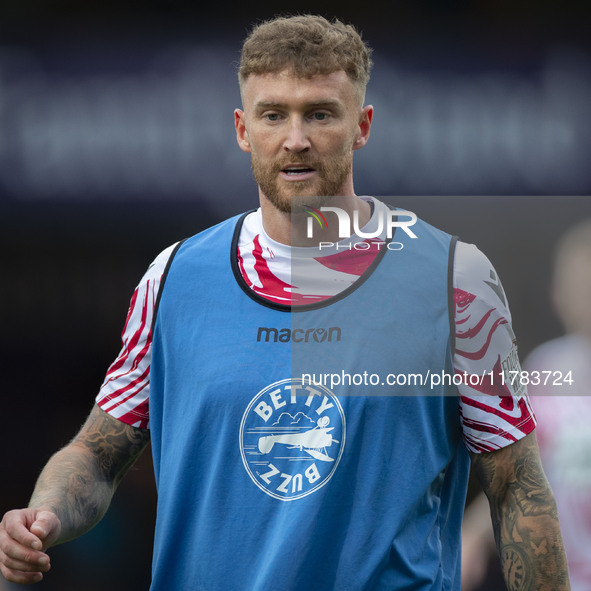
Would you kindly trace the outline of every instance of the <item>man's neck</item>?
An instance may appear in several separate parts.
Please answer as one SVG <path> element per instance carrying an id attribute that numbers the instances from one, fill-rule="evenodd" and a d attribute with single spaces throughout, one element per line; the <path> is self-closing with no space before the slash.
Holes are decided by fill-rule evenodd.
<path id="1" fill-rule="evenodd" d="M 315 247 L 321 242 L 337 242 L 345 237 L 342 233 L 342 224 L 337 213 L 330 211 L 322 212 L 326 222 L 321 224 L 314 221 L 312 236 L 310 231 L 309 220 L 312 214 L 304 211 L 296 213 L 279 211 L 263 194 L 260 198 L 263 226 L 267 235 L 277 242 L 291 246 L 304 247 Z M 369 220 L 371 216 L 371 207 L 367 202 L 355 195 L 336 196 L 323 205 L 327 207 L 334 207 L 347 214 L 350 221 L 348 235 L 353 235 L 353 223 L 355 214 L 358 220 L 357 227 L 362 228 Z"/>

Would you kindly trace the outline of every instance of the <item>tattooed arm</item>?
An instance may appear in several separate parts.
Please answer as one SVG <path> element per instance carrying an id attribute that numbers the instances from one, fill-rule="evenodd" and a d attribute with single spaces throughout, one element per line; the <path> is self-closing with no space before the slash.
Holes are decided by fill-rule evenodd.
<path id="1" fill-rule="evenodd" d="M 506 584 L 509 591 L 566 591 L 570 589 L 565 553 L 563 547 L 555 501 L 541 464 L 535 433 L 532 432 L 521 440 L 498 451 L 472 455 L 474 470 L 489 500 L 494 533 Z"/>
<path id="2" fill-rule="evenodd" d="M 103 516 L 121 479 L 139 456 L 149 442 L 149 431 L 132 427 L 111 417 L 95 405 L 83 427 L 73 441 L 53 456 L 42 471 L 27 509 L 7 512 L 0 524 L 0 570 L 8 580 L 21 583 L 32 583 L 41 580 L 43 572 L 49 571 L 49 558 L 44 551 L 51 546 L 79 536 L 94 526 Z"/>

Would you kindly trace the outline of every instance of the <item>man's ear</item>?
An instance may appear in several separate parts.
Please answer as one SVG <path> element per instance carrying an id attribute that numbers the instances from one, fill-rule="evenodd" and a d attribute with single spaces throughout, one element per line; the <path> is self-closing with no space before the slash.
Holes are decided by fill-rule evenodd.
<path id="1" fill-rule="evenodd" d="M 250 143 L 248 137 L 248 133 L 246 129 L 245 120 L 245 115 L 243 111 L 239 109 L 235 109 L 234 113 L 235 121 L 235 128 L 236 132 L 237 142 L 240 148 L 245 152 L 250 153 L 251 151 Z"/>
<path id="2" fill-rule="evenodd" d="M 364 147 L 369 139 L 371 125 L 373 117 L 374 109 L 372 105 L 368 105 L 361 110 L 359 124 L 358 135 L 352 148 L 356 150 Z"/>

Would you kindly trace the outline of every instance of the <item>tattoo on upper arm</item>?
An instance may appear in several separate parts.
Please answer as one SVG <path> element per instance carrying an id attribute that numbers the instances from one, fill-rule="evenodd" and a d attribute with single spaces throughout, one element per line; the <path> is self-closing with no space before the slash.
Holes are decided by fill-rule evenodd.
<path id="1" fill-rule="evenodd" d="M 500 501 L 507 500 L 512 497 L 515 502 L 520 513 L 526 516 L 546 514 L 557 518 L 556 508 L 550 486 L 544 473 L 535 439 L 532 435 L 497 452 L 481 454 L 473 457 L 475 471 L 488 497 L 494 501 L 493 505 L 500 505 Z"/>
<path id="2" fill-rule="evenodd" d="M 515 481 L 509 485 L 512 492 L 524 516 L 548 514 L 556 518 L 557 514 L 556 508 L 553 502 L 549 502 L 548 498 L 552 498 L 550 487 L 542 468 L 541 462 L 538 457 L 529 453 L 526 455 L 520 456 L 515 459 Z"/>
<path id="3" fill-rule="evenodd" d="M 91 451 L 96 460 L 101 475 L 107 480 L 111 480 L 116 483 L 125 473 L 137 458 L 146 446 L 150 438 L 148 430 L 134 427 L 115 419 L 95 406 L 82 429 L 75 439 L 75 441 L 83 444 Z"/>
<path id="4" fill-rule="evenodd" d="M 488 453 L 472 454 L 472 465 L 477 476 L 484 491 L 488 494 L 495 476 L 495 462 L 493 456 Z"/>

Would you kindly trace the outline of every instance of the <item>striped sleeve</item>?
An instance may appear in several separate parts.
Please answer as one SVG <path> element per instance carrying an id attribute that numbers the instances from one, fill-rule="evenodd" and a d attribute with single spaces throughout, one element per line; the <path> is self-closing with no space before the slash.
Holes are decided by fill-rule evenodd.
<path id="1" fill-rule="evenodd" d="M 103 383 L 96 398 L 96 402 L 102 409 L 113 417 L 135 427 L 149 429 L 149 383 L 152 339 L 152 324 L 155 306 L 162 276 L 175 245 L 172 245 L 157 256 L 141 279 L 132 296 L 125 324 L 122 333 L 122 347 L 117 357 L 108 369 Z"/>
<path id="2" fill-rule="evenodd" d="M 535 428 L 535 418 L 526 389 L 519 378 L 520 366 L 515 335 L 512 328 L 510 311 L 502 285 L 494 268 L 486 256 L 473 245 L 458 242 L 454 266 L 455 341 L 454 364 L 455 373 L 465 376 L 459 387 L 460 401 L 460 411 L 464 440 L 469 451 L 476 453 L 497 450 L 519 440 Z"/>

